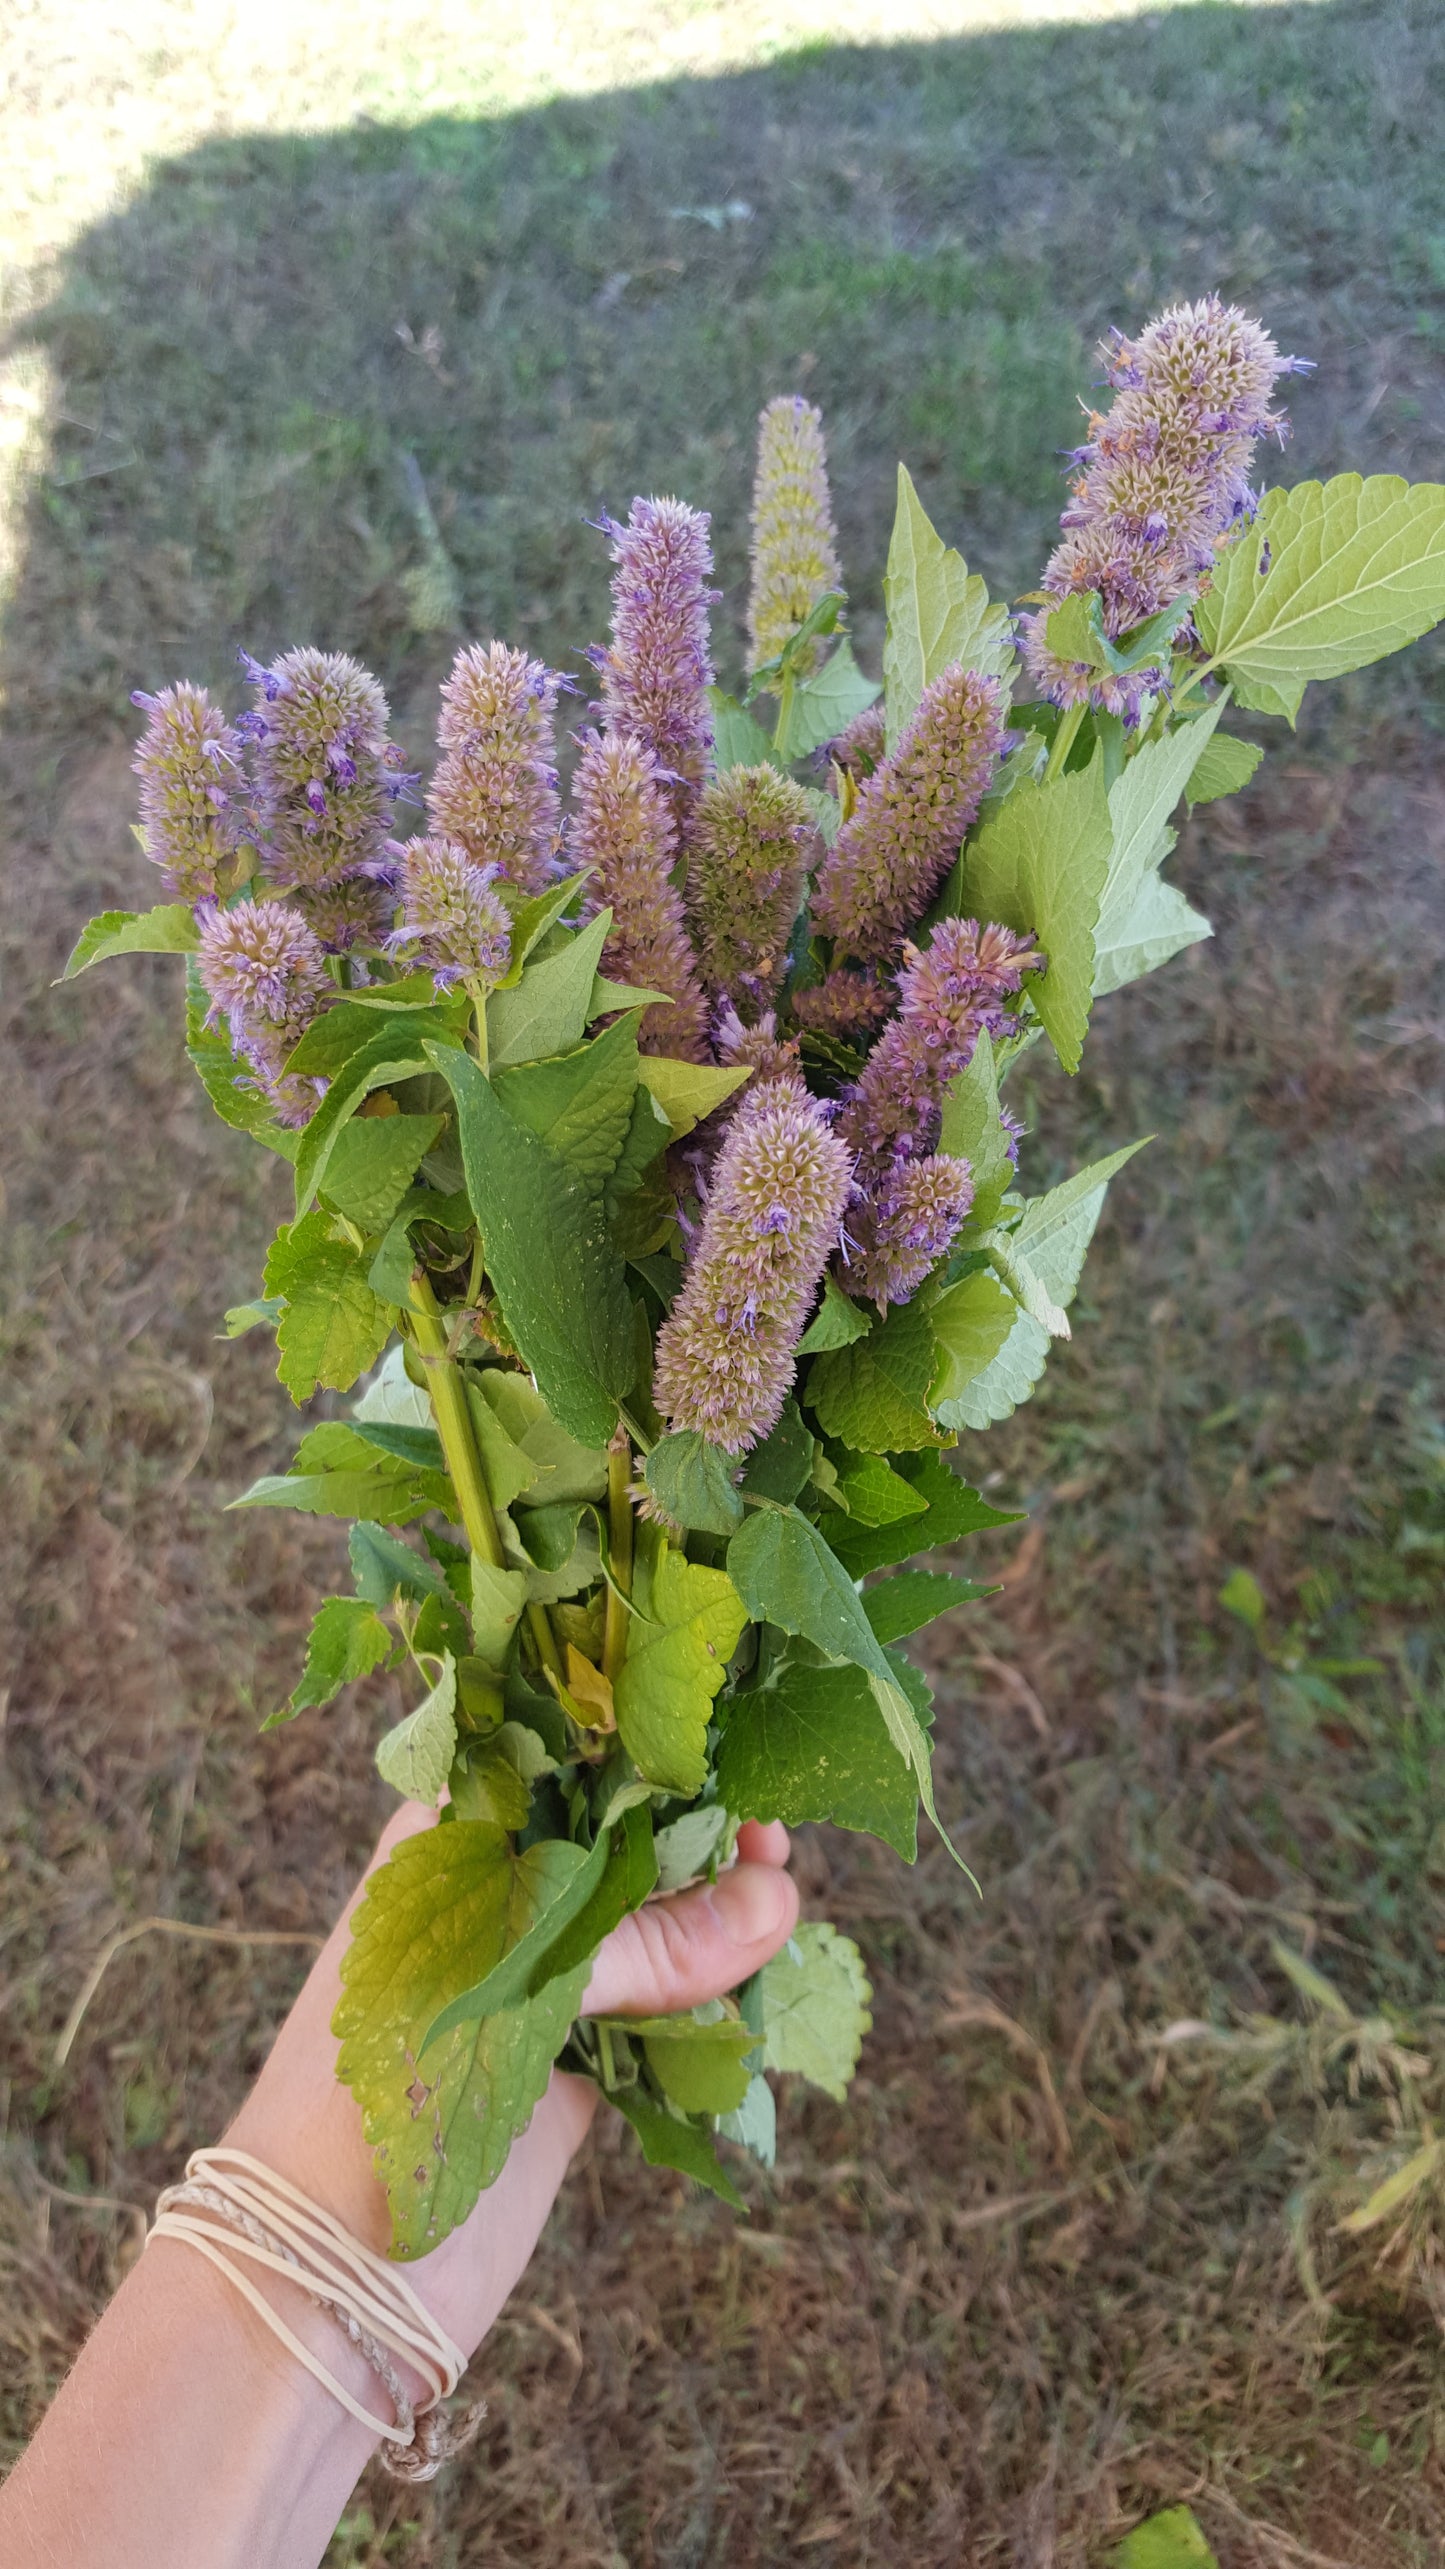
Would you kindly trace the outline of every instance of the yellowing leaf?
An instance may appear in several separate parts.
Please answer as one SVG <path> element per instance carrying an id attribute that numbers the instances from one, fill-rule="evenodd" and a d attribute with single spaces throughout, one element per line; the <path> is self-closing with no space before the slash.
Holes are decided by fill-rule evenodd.
<path id="1" fill-rule="evenodd" d="M 583 1850 L 566 1842 L 543 1842 L 517 1855 L 501 1828 L 460 1821 L 436 1826 L 402 1842 L 368 1882 L 342 1968 L 343 1992 L 332 2023 L 340 2042 L 338 2073 L 357 2098 L 392 2212 L 394 2251 L 402 2259 L 422 2255 L 461 2220 L 503 2166 L 512 2142 L 531 2117 L 580 2002 L 588 1972 L 585 1963 L 497 2014 L 451 2027 L 422 2058 L 423 2037 L 436 2016 L 466 1985 L 494 1969 L 551 1907 L 585 1862 Z"/>

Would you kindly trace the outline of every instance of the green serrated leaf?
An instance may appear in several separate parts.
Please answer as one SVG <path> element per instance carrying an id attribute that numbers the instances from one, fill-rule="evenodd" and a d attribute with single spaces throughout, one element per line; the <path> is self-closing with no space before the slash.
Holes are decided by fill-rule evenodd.
<path id="1" fill-rule="evenodd" d="M 1114 2569 L 1218 2569 L 1218 2562 L 1189 2506 L 1182 2506 L 1165 2510 L 1134 2529 L 1113 2554 Z"/>
<path id="2" fill-rule="evenodd" d="M 869 1573 L 977 1533 L 1021 1521 L 1019 1512 L 994 1508 L 933 1452 L 900 1456 L 896 1467 L 900 1476 L 925 1500 L 925 1514 L 869 1528 L 850 1520 L 829 1524 L 830 1546 L 852 1578 L 861 1579 Z"/>
<path id="3" fill-rule="evenodd" d="M 844 635 L 821 670 L 794 685 L 791 694 L 784 698 L 783 728 L 774 757 L 791 765 L 838 736 L 857 715 L 875 702 L 882 690 L 858 668 L 850 640 Z"/>
<path id="4" fill-rule="evenodd" d="M 716 2120 L 719 2136 L 742 2146 L 765 2168 L 772 2169 L 776 2160 L 776 2109 L 772 2090 L 765 2077 L 756 2074 L 751 2077 L 742 2105 L 733 2112 Z"/>
<path id="5" fill-rule="evenodd" d="M 712 2141 L 706 2131 L 672 2113 L 640 2087 L 608 2089 L 609 2101 L 621 2112 L 637 2134 L 647 2164 L 666 2167 L 688 2175 L 735 2208 L 742 2209 L 742 2199 L 718 2161 Z"/>
<path id="6" fill-rule="evenodd" d="M 781 766 L 770 735 L 747 709 L 718 687 L 714 686 L 707 690 L 714 731 L 714 750 L 718 772 L 725 773 L 738 766 L 754 766 L 765 763 Z"/>
<path id="7" fill-rule="evenodd" d="M 584 868 L 537 895 L 521 898 L 504 879 L 497 887 L 511 912 L 511 961 L 501 987 L 512 988 L 520 981 L 522 969 L 536 947 L 579 897 L 593 869 Z"/>
<path id="8" fill-rule="evenodd" d="M 1192 771 L 1184 790 L 1191 808 L 1236 793 L 1249 783 L 1264 757 L 1263 747 L 1228 734 L 1215 733 Z"/>
<path id="9" fill-rule="evenodd" d="M 469 1010 L 465 997 L 449 1003 L 437 1002 L 429 975 L 427 1005 L 409 1008 L 395 1006 L 379 1011 L 369 996 L 344 998 L 312 1023 L 287 1059 L 287 1069 L 298 1074 L 331 1079 L 353 1056 L 384 1033 L 395 1039 L 396 1049 L 414 1052 L 418 1058 L 421 1039 L 458 1040 Z"/>
<path id="10" fill-rule="evenodd" d="M 663 1543 L 649 1577 L 639 1562 L 638 1603 L 642 1610 L 629 1618 L 627 1655 L 615 1681 L 616 1718 L 621 1739 L 641 1774 L 651 1783 L 688 1797 L 700 1791 L 706 1776 L 706 1734 L 712 1706 L 747 1619 L 745 1606 L 728 1574 L 687 1561 L 682 1553 Z"/>
<path id="11" fill-rule="evenodd" d="M 435 1440 L 428 1438 L 420 1450 L 427 1459 L 417 1461 L 403 1451 L 389 1455 L 374 1441 L 377 1433 L 343 1422 L 326 1422 L 307 1433 L 286 1475 L 265 1475 L 230 1505 L 234 1508 L 278 1507 L 315 1515 L 357 1518 L 399 1526 L 435 1510 L 455 1519 L 457 1511 L 451 1481 L 442 1466 L 429 1460 Z"/>
<path id="12" fill-rule="evenodd" d="M 1043 1374 L 1052 1342 L 1047 1330 L 1015 1304 L 1013 1325 L 988 1363 L 951 1392 L 943 1391 L 934 1400 L 934 1410 L 941 1423 L 957 1432 L 966 1428 L 978 1430 L 1007 1419 L 1029 1398 Z"/>
<path id="13" fill-rule="evenodd" d="M 611 910 L 603 910 L 554 954 L 528 964 L 517 986 L 493 990 L 487 1001 L 488 1049 L 492 1070 L 569 1051 L 580 1042 L 586 1029 L 600 956 L 612 922 Z"/>
<path id="14" fill-rule="evenodd" d="M 799 1356 L 828 1352 L 845 1347 L 866 1336 L 874 1325 L 874 1314 L 860 1308 L 838 1285 L 830 1273 L 824 1276 L 822 1297 L 819 1307 L 798 1345 Z"/>
<path id="15" fill-rule="evenodd" d="M 608 1872 L 611 1827 L 604 1824 L 589 1851 L 569 1841 L 541 1839 L 528 1852 L 548 1858 L 541 1885 L 533 1884 L 530 1913 L 521 1932 L 510 1940 L 477 1980 L 453 1996 L 426 2028 L 420 2045 L 424 2054 L 445 2041 L 458 2026 L 512 2008 L 559 1976 L 552 1966 L 562 1938 L 586 1910 Z"/>
<path id="16" fill-rule="evenodd" d="M 937 1354 L 928 1397 L 934 1412 L 952 1425 L 954 1409 L 968 1387 L 987 1372 L 1008 1342 L 1020 1316 L 1019 1305 L 1004 1284 L 988 1270 L 978 1270 L 942 1293 L 929 1312 Z"/>
<path id="17" fill-rule="evenodd" d="M 315 1210 L 280 1228 L 263 1270 L 266 1295 L 284 1299 L 286 1308 L 277 1326 L 278 1376 L 299 1406 L 321 1386 L 344 1392 L 374 1363 L 392 1329 L 393 1309 L 376 1296 L 368 1280 L 368 1263 L 348 1242 L 332 1238 L 332 1216 Z"/>
<path id="18" fill-rule="evenodd" d="M 610 1830 L 605 1866 L 582 1906 L 548 1949 L 545 1966 L 549 1974 L 559 1974 L 590 1963 L 601 1943 L 618 1923 L 643 1905 L 659 1881 L 651 1812 L 645 1803 L 631 1805 L 620 1812 Z"/>
<path id="19" fill-rule="evenodd" d="M 514 1445 L 535 1469 L 536 1478 L 526 1495 L 526 1504 L 550 1506 L 573 1500 L 592 1501 L 606 1493 L 608 1462 L 606 1447 L 579 1443 L 558 1421 L 534 1383 L 521 1374 L 489 1366 L 474 1377 L 474 1388 Z"/>
<path id="20" fill-rule="evenodd" d="M 1207 652 L 1236 679 L 1286 692 L 1309 681 L 1342 676 L 1403 647 L 1445 617 L 1445 485 L 1409 484 L 1398 476 L 1345 473 L 1324 484 L 1312 481 L 1266 493 L 1253 524 L 1216 560 L 1210 590 L 1196 603 L 1196 622 Z"/>
<path id="21" fill-rule="evenodd" d="M 304 1217 L 320 1189 L 339 1136 L 367 1098 L 378 1090 L 423 1074 L 430 1065 L 422 1050 L 384 1024 L 380 1032 L 357 1050 L 339 1070 L 299 1139 L 295 1162 L 296 1213 Z M 426 1038 L 427 1050 L 434 1058 L 439 1048 L 436 1038 Z"/>
<path id="22" fill-rule="evenodd" d="M 1020 786 L 964 849 L 962 902 L 969 914 L 1035 934 L 1048 959 L 1045 973 L 1029 978 L 1030 999 L 1065 1070 L 1077 1070 L 1093 992 L 1095 961 L 1094 935 L 1110 859 L 1111 829 L 1102 758 L 1097 754 L 1086 769 L 1064 773 L 1041 784 Z"/>
<path id="23" fill-rule="evenodd" d="M 355 1525 L 347 1542 L 358 1597 L 383 1611 L 391 1608 L 399 1595 L 415 1603 L 449 1595 L 444 1575 L 434 1562 L 424 1558 L 396 1536 L 382 1531 L 375 1523 L 366 1522 Z"/>
<path id="24" fill-rule="evenodd" d="M 745 1495 L 787 1504 L 794 1500 L 811 1476 L 816 1441 L 803 1420 L 795 1399 L 787 1397 L 779 1418 L 769 1435 L 749 1453 L 742 1471 L 740 1486 Z"/>
<path id="25" fill-rule="evenodd" d="M 801 1923 L 789 1945 L 760 1972 L 765 2064 L 776 2071 L 801 2075 L 841 2104 L 872 2022 L 869 2003 L 873 1994 L 857 1946 L 826 1922 Z"/>
<path id="26" fill-rule="evenodd" d="M 269 1106 L 247 1064 L 234 1053 L 227 1037 L 207 1024 L 208 1000 L 194 956 L 186 956 L 186 1051 L 217 1115 L 232 1128 L 242 1130 L 282 1157 L 294 1162 L 301 1137 L 296 1131 L 284 1131 L 272 1121 Z"/>
<path id="27" fill-rule="evenodd" d="M 361 1117 L 349 1123 L 339 1135 L 328 1160 L 323 1189 L 327 1201 L 369 1234 L 386 1230 L 421 1163 L 443 1128 L 442 1116 L 399 1114 L 380 1117 Z"/>
<path id="28" fill-rule="evenodd" d="M 687 2114 L 720 2115 L 738 2109 L 751 2082 L 746 2060 L 756 2040 L 747 2025 L 727 2017 L 704 2023 L 690 2015 L 628 2021 L 624 2027 L 630 2038 L 640 2039 L 649 2069 L 671 2103 Z"/>
<path id="29" fill-rule="evenodd" d="M 161 904 L 143 913 L 112 909 L 98 914 L 86 924 L 59 978 L 62 982 L 71 980 L 94 964 L 117 955 L 136 953 L 191 953 L 199 945 L 199 932 L 193 910 L 185 903 Z"/>
<path id="30" fill-rule="evenodd" d="M 457 1737 L 455 1715 L 457 1688 L 456 1663 L 450 1651 L 444 1651 L 438 1677 L 421 1703 L 382 1737 L 374 1756 L 380 1776 L 402 1796 L 436 1807 L 444 1790 L 456 1751 Z"/>
<path id="31" fill-rule="evenodd" d="M 969 1221 L 976 1228 L 986 1228 L 996 1220 L 1005 1193 L 1013 1183 L 1014 1169 L 1009 1136 L 1001 1122 L 995 1049 L 987 1030 L 980 1030 L 970 1062 L 953 1079 L 945 1093 L 939 1142 L 940 1150 L 969 1162 L 974 1189 Z"/>
<path id="32" fill-rule="evenodd" d="M 644 1475 L 650 1492 L 665 1517 L 675 1526 L 720 1536 L 730 1535 L 742 1523 L 744 1508 L 733 1477 L 736 1467 L 731 1457 L 693 1430 L 664 1436 L 645 1459 Z"/>
<path id="33" fill-rule="evenodd" d="M 1015 1264 L 1038 1280 L 1056 1305 L 1066 1311 L 1074 1297 L 1088 1246 L 1096 1227 L 1109 1182 L 1146 1143 L 1148 1136 L 1093 1163 L 1041 1197 L 1029 1199 L 1008 1243 Z"/>
<path id="34" fill-rule="evenodd" d="M 853 1523 L 862 1529 L 884 1526 L 926 1513 L 927 1500 L 878 1454 L 838 1456 L 836 1449 L 837 1495 Z"/>
<path id="35" fill-rule="evenodd" d="M 780 1820 L 791 1826 L 820 1821 L 880 1837 L 910 1863 L 916 1856 L 918 1789 L 914 1770 L 895 1745 L 867 1672 L 854 1666 L 811 1666 L 786 1664 L 773 1686 L 737 1695 L 731 1702 L 717 1761 L 717 1789 L 728 1810 L 745 1819 Z"/>
<path id="36" fill-rule="evenodd" d="M 894 1747 L 912 1768 L 925 1809 L 948 1843 L 935 1809 L 927 1738 L 896 1668 L 872 1632 L 854 1584 L 823 1536 L 795 1509 L 773 1509 L 752 1516 L 728 1546 L 728 1571 L 751 1617 L 803 1638 L 832 1658 L 852 1664 L 866 1672 Z"/>
<path id="37" fill-rule="evenodd" d="M 939 1442 L 926 1402 L 934 1364 L 934 1345 L 927 1312 L 918 1301 L 891 1307 L 883 1321 L 865 1338 L 812 1359 L 805 1396 L 825 1432 L 857 1451 L 878 1453 L 914 1451 Z"/>
<path id="38" fill-rule="evenodd" d="M 296 1716 L 307 1709 L 324 1707 L 334 1700 L 344 1686 L 374 1672 L 388 1657 L 393 1647 L 393 1638 L 373 1606 L 358 1598 L 332 1598 L 317 1610 L 310 1632 L 305 1665 L 283 1718 Z"/>
<path id="39" fill-rule="evenodd" d="M 494 1567 L 474 1553 L 471 1563 L 471 1605 L 473 1645 L 476 1655 L 494 1668 L 502 1667 L 514 1633 L 528 1602 L 530 1583 L 526 1571 Z"/>
<path id="40" fill-rule="evenodd" d="M 354 1921 L 333 2028 L 340 2041 L 337 2072 L 356 2097 L 392 2211 L 394 2253 L 405 2260 L 424 2254 L 459 2223 L 498 2173 L 542 2095 L 585 1988 L 585 1965 L 496 2014 L 455 2027 L 422 2059 L 426 2030 L 461 1984 L 504 1960 L 559 1897 L 585 1860 L 581 1848 L 547 1841 L 517 1854 L 503 1830 L 461 1820 L 405 1839 L 371 1877 Z"/>
<path id="41" fill-rule="evenodd" d="M 990 603 L 983 579 L 970 573 L 959 554 L 945 546 L 922 508 L 909 473 L 899 464 L 897 509 L 883 585 L 888 628 L 883 652 L 888 744 L 893 747 L 911 720 L 926 686 L 954 662 L 980 674 L 1010 678 L 1016 665 L 1011 622 L 1005 607 Z"/>
<path id="42" fill-rule="evenodd" d="M 285 1308 L 284 1301 L 278 1297 L 258 1299 L 243 1305 L 231 1307 L 224 1315 L 224 1336 L 229 1339 L 235 1339 L 259 1326 L 275 1328 Z"/>
<path id="43" fill-rule="evenodd" d="M 1073 592 L 1049 614 L 1045 626 L 1045 640 L 1048 647 L 1060 660 L 1077 663 L 1103 671 L 1109 667 L 1108 654 L 1098 618 L 1098 598 L 1082 592 Z"/>
<path id="44" fill-rule="evenodd" d="M 624 1015 L 599 1036 L 569 1052 L 494 1072 L 493 1091 L 514 1120 L 540 1139 L 571 1169 L 595 1204 L 600 1204 L 627 1139 L 639 1077 L 636 1015 Z"/>
<path id="45" fill-rule="evenodd" d="M 432 1048 L 434 1064 L 447 1078 L 456 1100 L 460 1141 L 468 1189 L 485 1247 L 487 1268 L 509 1331 L 556 1420 L 583 1444 L 604 1447 L 616 1424 L 618 1398 L 629 1389 L 637 1364 L 637 1347 L 623 1266 L 607 1237 L 602 1210 L 582 1180 L 543 1142 L 511 1117 L 475 1063 L 464 1053 Z"/>
<path id="46" fill-rule="evenodd" d="M 1094 992 L 1099 997 L 1127 984 L 1210 931 L 1209 926 L 1158 873 L 1175 840 L 1169 822 L 1200 760 L 1209 753 L 1223 698 L 1196 722 L 1182 723 L 1158 740 L 1145 743 L 1126 763 L 1108 794 L 1113 843 L 1094 936 Z"/>
<path id="47" fill-rule="evenodd" d="M 994 1589 L 951 1574 L 908 1569 L 864 1591 L 863 1606 L 871 1627 L 884 1645 L 896 1644 L 946 1612 L 994 1593 Z"/>
<path id="48" fill-rule="evenodd" d="M 743 1085 L 751 1075 L 749 1068 L 717 1068 L 650 1054 L 639 1057 L 638 1076 L 665 1114 L 674 1139 L 681 1139 Z"/>

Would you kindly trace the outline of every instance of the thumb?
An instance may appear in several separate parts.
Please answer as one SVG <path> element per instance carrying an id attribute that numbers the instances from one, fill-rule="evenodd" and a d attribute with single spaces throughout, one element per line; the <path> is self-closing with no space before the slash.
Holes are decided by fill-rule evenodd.
<path id="1" fill-rule="evenodd" d="M 797 1922 L 800 1896 L 788 1873 L 767 1862 L 740 1861 L 717 1881 L 648 1905 L 619 1922 L 598 1952 L 584 2005 L 586 2014 L 662 2015 L 683 2012 L 733 1989 L 781 1950 Z"/>

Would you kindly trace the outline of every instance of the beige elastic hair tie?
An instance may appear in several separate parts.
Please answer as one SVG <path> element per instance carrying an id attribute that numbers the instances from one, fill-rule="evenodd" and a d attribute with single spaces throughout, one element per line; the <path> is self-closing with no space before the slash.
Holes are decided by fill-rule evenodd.
<path id="1" fill-rule="evenodd" d="M 167 2237 L 189 2243 L 225 2274 L 294 2356 L 356 2420 L 383 2439 L 383 2460 L 395 2477 L 427 2480 L 475 2434 L 486 2409 L 481 2404 L 453 2418 L 439 2408 L 459 2382 L 467 2361 L 395 2265 L 360 2243 L 332 2216 L 247 2153 L 221 2146 L 192 2153 L 182 2183 L 162 2191 L 148 2238 Z M 299 2284 L 315 2304 L 328 2307 L 380 2380 L 392 2401 L 394 2419 L 383 2420 L 357 2400 L 298 2337 L 238 2260 Z M 392 2357 L 400 2356 L 422 2376 L 428 2391 L 419 2408 L 413 2404 Z"/>

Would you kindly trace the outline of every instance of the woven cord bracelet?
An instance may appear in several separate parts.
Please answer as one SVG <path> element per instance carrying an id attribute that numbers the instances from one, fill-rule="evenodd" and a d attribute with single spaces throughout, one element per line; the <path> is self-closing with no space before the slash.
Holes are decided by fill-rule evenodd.
<path id="1" fill-rule="evenodd" d="M 439 2406 L 456 2389 L 467 2360 L 395 2266 L 355 2239 L 335 2218 L 248 2154 L 222 2146 L 192 2153 L 182 2182 L 162 2192 L 147 2241 L 164 2236 L 189 2244 L 228 2277 L 280 2341 L 349 2414 L 382 2439 L 382 2460 L 394 2477 L 410 2481 L 428 2480 L 474 2436 L 486 2411 L 482 2403 L 453 2416 Z M 315 2305 L 327 2307 L 381 2382 L 392 2403 L 393 2418 L 381 2419 L 355 2397 L 293 2332 L 272 2302 L 244 2270 L 247 2263 L 299 2285 Z M 423 2377 L 427 2395 L 414 2406 L 393 2358 L 399 2355 Z"/>

